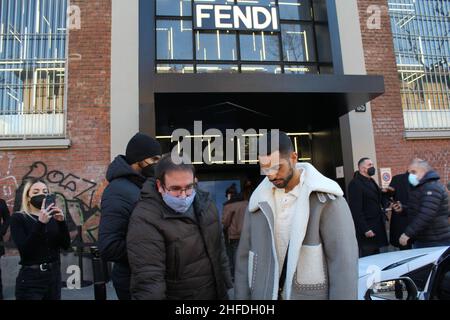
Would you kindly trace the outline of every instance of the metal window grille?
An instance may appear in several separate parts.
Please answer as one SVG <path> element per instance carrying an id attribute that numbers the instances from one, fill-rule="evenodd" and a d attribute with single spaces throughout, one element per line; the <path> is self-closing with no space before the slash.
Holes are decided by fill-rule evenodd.
<path id="1" fill-rule="evenodd" d="M 0 139 L 60 138 L 66 136 L 66 104 L 68 47 L 67 12 L 68 0 L 0 0 Z"/>
<path id="2" fill-rule="evenodd" d="M 450 130 L 450 0 L 394 0 L 389 2 L 389 12 L 391 20 L 399 77 L 401 82 L 401 91 L 405 125 L 406 131 L 441 131 Z"/>

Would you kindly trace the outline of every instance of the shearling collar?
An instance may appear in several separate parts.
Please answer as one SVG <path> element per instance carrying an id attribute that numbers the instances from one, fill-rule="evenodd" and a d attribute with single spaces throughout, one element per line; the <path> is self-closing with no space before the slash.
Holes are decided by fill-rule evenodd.
<path id="1" fill-rule="evenodd" d="M 303 180 L 303 187 L 307 187 L 310 192 L 320 192 L 334 195 L 338 197 L 343 196 L 343 191 L 337 183 L 321 174 L 315 167 L 308 163 L 298 163 L 295 168 L 303 170 L 302 178 Z M 267 177 L 266 177 L 253 194 L 249 203 L 249 208 L 250 212 L 255 212 L 259 210 L 259 203 L 264 202 L 273 197 L 273 185 Z"/>

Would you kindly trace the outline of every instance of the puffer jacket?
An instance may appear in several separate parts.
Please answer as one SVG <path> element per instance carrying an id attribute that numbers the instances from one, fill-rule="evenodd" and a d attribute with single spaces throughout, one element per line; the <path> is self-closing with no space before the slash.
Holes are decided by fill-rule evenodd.
<path id="1" fill-rule="evenodd" d="M 218 213 L 216 207 L 208 193 L 198 190 L 193 204 L 196 220 L 185 215 L 178 214 L 166 205 L 156 187 L 155 179 L 151 179 L 146 182 L 142 190 L 141 199 L 132 214 L 129 226 L 127 239 L 128 257 L 131 269 L 131 290 L 132 300 L 228 300 L 227 290 L 232 288 L 231 275 Z"/>
<path id="2" fill-rule="evenodd" d="M 123 156 L 118 156 L 110 165 L 107 172 L 106 177 L 109 183 L 102 196 L 101 205 L 101 218 L 99 228 L 99 234 L 98 245 L 102 258 L 106 261 L 112 261 L 114 264 L 112 275 L 113 284 L 117 291 L 120 299 L 129 299 L 130 272 L 127 258 L 126 237 L 130 216 L 135 206 L 139 199 L 141 189 L 146 178 L 131 168 Z"/>
<path id="3" fill-rule="evenodd" d="M 422 179 L 419 185 L 413 189 L 410 195 L 408 207 L 408 217 L 409 223 L 404 233 L 414 240 L 422 242 L 435 242 L 450 241 L 450 226 L 448 220 L 449 215 L 448 198 L 448 194 L 443 185 L 439 182 L 440 178 L 438 174 L 434 171 L 429 171 Z"/>

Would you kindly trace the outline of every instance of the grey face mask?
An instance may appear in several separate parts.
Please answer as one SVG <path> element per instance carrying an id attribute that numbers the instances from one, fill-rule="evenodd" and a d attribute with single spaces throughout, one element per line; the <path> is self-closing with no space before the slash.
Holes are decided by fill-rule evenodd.
<path id="1" fill-rule="evenodd" d="M 191 206 L 194 201 L 196 194 L 195 189 L 192 194 L 192 195 L 189 196 L 184 198 L 178 197 L 173 196 L 168 193 L 164 193 L 162 196 L 165 203 L 176 212 L 181 214 L 186 213 Z"/>

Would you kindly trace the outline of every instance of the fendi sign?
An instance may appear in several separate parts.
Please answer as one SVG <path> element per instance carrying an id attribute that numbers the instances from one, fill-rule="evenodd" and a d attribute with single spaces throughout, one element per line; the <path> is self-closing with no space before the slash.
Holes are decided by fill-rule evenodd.
<path id="1" fill-rule="evenodd" d="M 194 4 L 194 28 L 198 30 L 231 30 L 254 31 L 279 31 L 280 27 L 278 11 L 278 8 L 274 7 L 254 6 L 232 5 Z"/>

